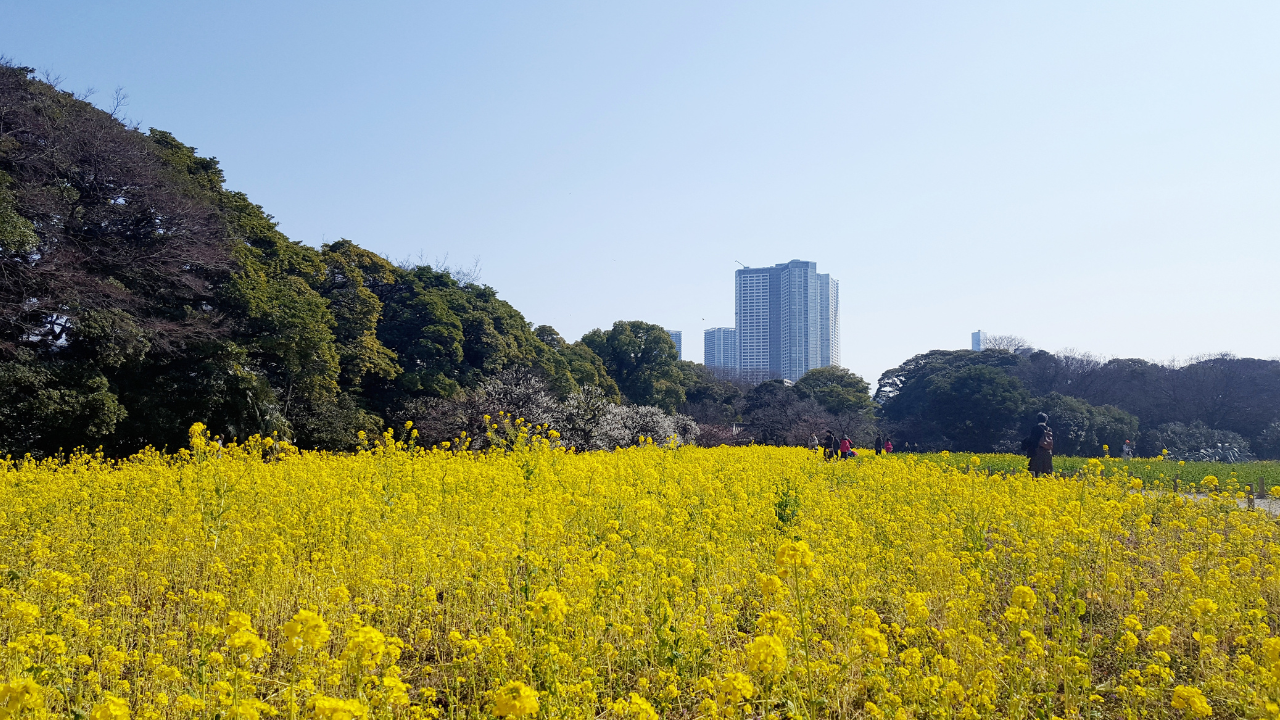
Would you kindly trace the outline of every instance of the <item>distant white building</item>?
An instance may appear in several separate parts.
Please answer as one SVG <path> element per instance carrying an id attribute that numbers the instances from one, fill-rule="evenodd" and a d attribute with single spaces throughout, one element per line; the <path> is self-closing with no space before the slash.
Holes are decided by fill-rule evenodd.
<path id="1" fill-rule="evenodd" d="M 727 376 L 735 375 L 738 365 L 738 340 L 737 329 L 730 327 L 721 327 L 704 330 L 704 365 L 708 368 L 713 369 L 718 375 Z"/>
<path id="2" fill-rule="evenodd" d="M 669 329 L 668 333 L 674 342 L 677 350 L 677 359 L 683 360 L 682 349 L 682 331 L 670 331 Z"/>
<path id="3" fill-rule="evenodd" d="M 972 350 L 979 353 L 985 349 L 987 334 L 980 330 L 971 334 Z"/>
<path id="4" fill-rule="evenodd" d="M 735 312 L 738 346 L 738 373 L 742 379 L 755 382 L 776 378 L 795 381 L 812 369 L 840 364 L 839 283 L 826 274 L 818 274 L 816 262 L 794 260 L 769 267 L 735 270 Z"/>

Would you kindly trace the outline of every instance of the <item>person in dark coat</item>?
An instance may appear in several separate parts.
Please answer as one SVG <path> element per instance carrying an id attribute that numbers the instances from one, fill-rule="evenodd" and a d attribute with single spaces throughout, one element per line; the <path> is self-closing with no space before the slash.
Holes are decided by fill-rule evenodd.
<path id="1" fill-rule="evenodd" d="M 882 435 L 878 433 L 875 439 L 875 454 L 879 455 L 882 453 L 884 445 L 884 440 Z"/>
<path id="2" fill-rule="evenodd" d="M 832 431 L 828 428 L 823 442 L 824 454 L 825 459 L 830 460 L 834 458 L 836 454 L 838 446 L 838 442 Z"/>
<path id="3" fill-rule="evenodd" d="M 1029 458 L 1029 471 L 1036 477 L 1053 473 L 1052 455 L 1053 451 L 1053 439 L 1052 430 L 1047 424 L 1049 417 L 1044 413 L 1038 413 L 1037 418 L 1037 423 L 1028 437 L 1022 441 L 1022 448 Z"/>

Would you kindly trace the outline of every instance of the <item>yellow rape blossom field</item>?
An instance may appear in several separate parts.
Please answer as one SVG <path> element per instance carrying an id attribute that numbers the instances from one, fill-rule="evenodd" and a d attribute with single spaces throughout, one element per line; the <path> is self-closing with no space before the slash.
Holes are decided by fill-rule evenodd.
<path id="1" fill-rule="evenodd" d="M 1280 709 L 1280 638 L 1273 636 L 1277 589 L 1275 525 L 1264 513 L 1241 510 L 1229 496 L 1192 499 L 1103 474 L 1095 461 L 1067 478 L 961 468 L 920 458 L 875 455 L 831 464 L 800 448 L 643 448 L 573 455 L 535 438 L 485 455 L 385 442 L 352 456 L 302 452 L 268 439 L 222 448 L 208 442 L 196 427 L 192 450 L 113 461 L 86 455 L 6 466 L 0 488 L 0 720 L 27 718 L 365 718 L 1126 717 L 1276 717 Z"/>

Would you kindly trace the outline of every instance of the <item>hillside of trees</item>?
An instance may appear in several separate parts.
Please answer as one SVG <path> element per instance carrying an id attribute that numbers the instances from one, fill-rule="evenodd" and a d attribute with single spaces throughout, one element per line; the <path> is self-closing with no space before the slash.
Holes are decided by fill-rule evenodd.
<path id="1" fill-rule="evenodd" d="M 673 411 L 683 401 L 671 338 L 643 339 L 654 327 L 635 325 L 649 362 L 640 370 L 616 360 L 623 332 L 567 344 L 548 326 L 535 329 L 490 287 L 457 282 L 450 274 L 425 266 L 397 266 L 345 239 L 316 249 L 287 239 L 269 215 L 242 193 L 227 189 L 217 159 L 203 157 L 165 131 L 141 132 L 87 102 L 33 78 L 31 69 L 6 65 L 0 68 L 0 453 L 44 455 L 83 446 L 123 455 L 147 446 L 184 447 L 188 428 L 198 420 L 226 438 L 275 433 L 308 447 L 348 449 L 360 430 L 374 435 L 388 423 L 410 415 L 428 399 L 458 398 L 509 368 L 533 370 L 559 401 L 589 385 L 610 402 L 624 397 L 611 373 L 623 381 L 627 398 Z"/>
<path id="2" fill-rule="evenodd" d="M 287 239 L 264 209 L 226 185 L 219 164 L 160 129 L 143 132 L 85 101 L 33 77 L 31 69 L 0 64 L 0 454 L 44 456 L 85 446 L 121 456 L 148 446 L 173 449 L 186 445 L 188 427 L 199 421 L 225 439 L 272 433 L 306 447 L 349 451 L 362 431 L 369 437 L 411 421 L 425 444 L 452 441 L 464 433 L 480 446 L 495 424 L 505 433 L 517 419 L 546 426 L 581 450 L 636 443 L 641 436 L 716 444 L 801 444 L 829 429 L 866 447 L 878 431 L 920 450 L 1013 450 L 1039 410 L 1050 413 L 1059 453 L 1096 455 L 1134 439 L 1141 454 L 1187 451 L 1220 443 L 1250 449 L 1261 457 L 1280 457 L 1280 362 L 1223 356 L 1175 368 L 1145 362 L 1017 350 L 931 351 L 882 374 L 874 399 L 865 380 L 839 367 L 815 369 L 793 384 L 777 380 L 751 385 L 727 380 L 679 357 L 666 330 L 641 320 L 620 321 L 570 342 L 546 324 L 535 327 L 491 288 L 426 265 L 398 265 L 345 239 L 316 249 Z"/>
<path id="3" fill-rule="evenodd" d="M 1280 458 L 1280 361 L 1216 355 L 1177 368 L 1137 359 L 1101 359 L 1088 355 L 1039 351 L 1017 353 L 996 349 L 979 352 L 938 350 L 919 355 L 881 375 L 876 396 L 882 425 L 896 436 L 933 449 L 1016 451 L 1036 412 L 1047 412 L 1055 431 L 1055 449 L 1062 454 L 1101 456 L 1105 444 L 1115 454 L 1127 439 L 1135 442 L 1138 455 L 1151 457 L 1165 450 L 1181 454 L 1222 444 L 1245 449 L 1263 458 Z"/>

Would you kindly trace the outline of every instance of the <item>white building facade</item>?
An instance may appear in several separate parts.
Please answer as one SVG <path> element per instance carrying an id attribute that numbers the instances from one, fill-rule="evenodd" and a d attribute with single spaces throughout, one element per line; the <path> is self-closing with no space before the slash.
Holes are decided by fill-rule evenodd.
<path id="1" fill-rule="evenodd" d="M 743 268 L 735 272 L 735 314 L 738 343 L 738 375 L 744 380 L 756 382 L 777 378 L 796 381 L 810 370 L 839 363 L 840 356 L 838 283 L 825 274 L 818 274 L 816 262 L 795 260 L 764 268 Z"/>
<path id="2" fill-rule="evenodd" d="M 735 374 L 738 367 L 738 340 L 736 328 L 728 327 L 721 327 L 704 330 L 704 365 L 717 372 L 718 375 Z"/>

